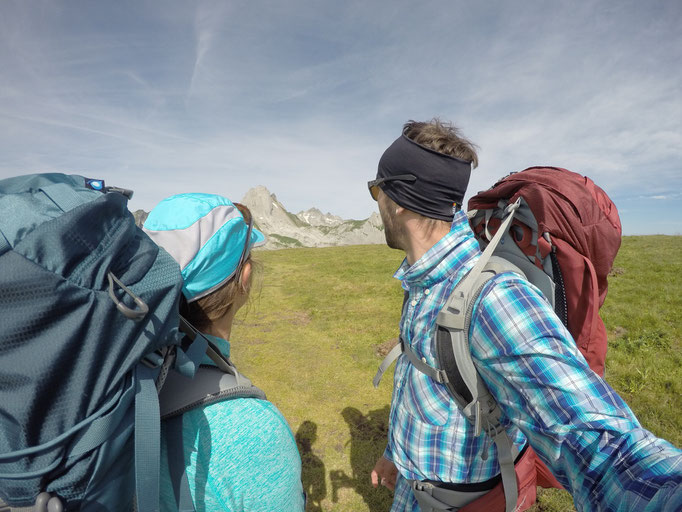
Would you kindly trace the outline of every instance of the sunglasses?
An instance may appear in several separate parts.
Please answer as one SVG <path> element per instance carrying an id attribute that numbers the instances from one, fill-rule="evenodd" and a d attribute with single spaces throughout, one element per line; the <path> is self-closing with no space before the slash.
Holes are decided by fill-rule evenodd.
<path id="1" fill-rule="evenodd" d="M 368 181 L 368 188 L 372 198 L 376 201 L 378 197 L 379 190 L 382 183 L 390 181 L 404 181 L 412 183 L 416 181 L 417 177 L 411 174 L 403 174 L 401 175 L 391 176 Z"/>

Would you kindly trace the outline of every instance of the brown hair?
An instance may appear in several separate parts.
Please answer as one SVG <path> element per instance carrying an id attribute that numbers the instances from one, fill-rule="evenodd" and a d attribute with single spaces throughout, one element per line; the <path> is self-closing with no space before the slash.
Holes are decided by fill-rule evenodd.
<path id="1" fill-rule="evenodd" d="M 251 284 L 254 278 L 254 273 L 252 268 L 251 277 L 247 283 L 242 283 L 242 270 L 247 263 L 255 264 L 250 253 L 231 279 L 220 288 L 206 296 L 189 303 L 183 300 L 180 305 L 180 314 L 186 318 L 194 327 L 201 331 L 206 331 L 212 323 L 223 317 L 233 304 L 239 293 L 249 293 Z M 247 224 L 251 221 L 251 212 L 245 205 L 238 203 L 232 203 L 239 210 Z"/>
<path id="2" fill-rule="evenodd" d="M 460 130 L 451 123 L 442 121 L 438 118 L 434 118 L 428 122 L 419 122 L 411 120 L 406 123 L 403 128 L 403 132 L 405 136 L 421 145 L 434 150 L 440 153 L 455 157 L 462 160 L 473 162 L 474 167 L 478 167 L 477 146 L 467 139 L 462 136 Z"/>

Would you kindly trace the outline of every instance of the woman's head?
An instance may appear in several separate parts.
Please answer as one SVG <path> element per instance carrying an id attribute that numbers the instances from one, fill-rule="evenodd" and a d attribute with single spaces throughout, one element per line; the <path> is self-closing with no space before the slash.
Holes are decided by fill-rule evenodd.
<path id="1" fill-rule="evenodd" d="M 265 236 L 253 227 L 251 214 L 247 207 L 219 195 L 191 193 L 176 195 L 165 199 L 151 211 L 144 224 L 144 230 L 157 244 L 165 249 L 179 263 L 184 283 L 183 292 L 187 305 L 185 313 L 194 318 L 188 318 L 198 329 L 204 329 L 211 323 L 223 317 L 230 308 L 238 307 L 245 301 L 249 288 L 251 268 L 251 247 L 264 244 Z"/>

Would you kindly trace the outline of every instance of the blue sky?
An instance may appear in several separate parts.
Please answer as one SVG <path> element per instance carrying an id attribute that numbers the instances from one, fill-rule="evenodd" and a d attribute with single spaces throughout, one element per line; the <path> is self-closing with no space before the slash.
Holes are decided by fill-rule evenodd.
<path id="1" fill-rule="evenodd" d="M 130 209 L 149 209 L 169 194 L 191 191 L 217 192 L 238 201 L 249 188 L 264 184 L 292 212 L 315 206 L 347 218 L 365 218 L 377 208 L 367 192 L 366 181 L 375 177 L 377 161 L 408 119 L 427 120 L 435 116 L 455 122 L 480 148 L 480 165 L 471 178 L 470 192 L 485 189 L 506 173 L 537 164 L 562 166 L 587 175 L 610 194 L 619 209 L 625 234 L 682 234 L 682 1 L 503 2 L 499 1 L 174 1 L 1 0 L 0 9 L 0 178 L 35 172 L 64 172 L 104 178 L 108 183 L 136 190 Z"/>

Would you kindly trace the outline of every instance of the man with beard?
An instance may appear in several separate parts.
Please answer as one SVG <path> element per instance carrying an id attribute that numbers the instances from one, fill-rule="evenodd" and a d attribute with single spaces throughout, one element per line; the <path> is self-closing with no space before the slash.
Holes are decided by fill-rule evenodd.
<path id="1" fill-rule="evenodd" d="M 535 287 L 514 273 L 499 273 L 485 286 L 471 316 L 469 339 L 474 364 L 502 410 L 501 422 L 514 446 L 519 501 L 505 506 L 497 447 L 486 434 L 478 435 L 443 385 L 422 372 L 404 354 L 396 362 L 387 447 L 372 472 L 372 483 L 394 489 L 392 512 L 439 510 L 493 511 L 526 510 L 535 499 L 534 463 L 527 448 L 530 444 L 566 489 L 572 493 L 577 510 L 682 510 L 682 452 L 643 429 L 623 399 L 589 368 L 568 331 Z M 480 258 L 480 249 L 461 206 L 471 171 L 478 164 L 474 145 L 462 137 L 454 126 L 435 119 L 430 122 L 407 122 L 402 134 L 381 156 L 376 179 L 367 183 L 373 198 L 378 202 L 388 246 L 405 252 L 406 257 L 394 276 L 401 281 L 405 295 L 400 326 L 401 340 L 426 366 L 436 366 L 435 341 L 436 318 L 454 288 Z"/>

